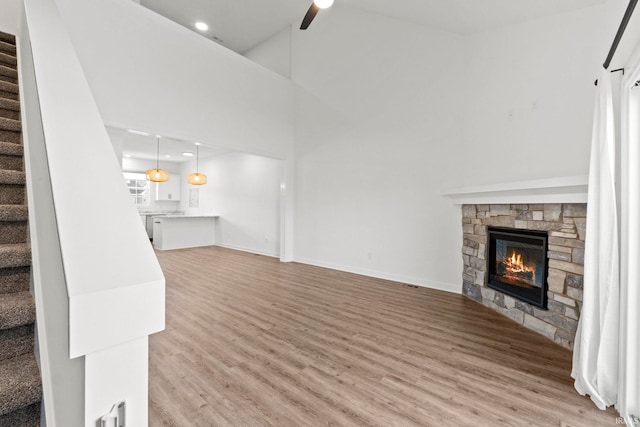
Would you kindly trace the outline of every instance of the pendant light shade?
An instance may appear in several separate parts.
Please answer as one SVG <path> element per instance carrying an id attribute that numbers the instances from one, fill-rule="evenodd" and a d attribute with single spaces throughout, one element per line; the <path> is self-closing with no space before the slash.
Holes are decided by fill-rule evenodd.
<path id="1" fill-rule="evenodd" d="M 168 181 L 169 177 L 169 175 L 167 171 L 162 169 L 156 169 L 158 168 L 154 169 L 150 169 L 146 171 L 146 175 L 148 180 L 152 182 L 164 182 Z"/>
<path id="2" fill-rule="evenodd" d="M 188 175 L 187 180 L 189 184 L 194 185 L 203 185 L 207 183 L 207 176 L 198 172 L 199 166 L 199 143 L 196 143 L 196 172 Z"/>
<path id="3" fill-rule="evenodd" d="M 159 142 L 160 138 L 161 137 L 157 136 L 157 154 L 156 169 L 150 169 L 146 171 L 146 176 L 149 181 L 154 182 L 164 182 L 168 181 L 169 177 L 169 173 L 165 170 L 159 168 Z"/>
<path id="4" fill-rule="evenodd" d="M 189 184 L 196 185 L 202 185 L 207 183 L 207 176 L 203 174 L 197 172 L 195 173 L 189 174 L 187 178 Z"/>

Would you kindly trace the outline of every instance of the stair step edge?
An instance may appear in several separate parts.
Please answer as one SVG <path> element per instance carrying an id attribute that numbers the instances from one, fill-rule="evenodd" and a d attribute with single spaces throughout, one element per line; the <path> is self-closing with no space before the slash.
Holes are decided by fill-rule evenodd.
<path id="1" fill-rule="evenodd" d="M 22 129 L 20 120 L 5 118 L 0 117 L 0 129 L 16 132 L 20 132 Z"/>
<path id="2" fill-rule="evenodd" d="M 10 156 L 24 156 L 24 150 L 23 145 L 9 142 L 0 141 L 0 154 Z"/>
<path id="3" fill-rule="evenodd" d="M 0 32 L 0 40 L 14 45 L 16 44 L 16 40 L 15 35 L 1 31 Z"/>
<path id="4" fill-rule="evenodd" d="M 31 265 L 31 249 L 29 243 L 16 243 L 12 244 L 0 244 L 0 268 L 11 268 L 26 267 Z"/>
<path id="5" fill-rule="evenodd" d="M 0 361 L 9 359 L 33 351 L 35 338 L 34 333 L 34 324 L 2 330 L 0 330 Z"/>
<path id="6" fill-rule="evenodd" d="M 28 353 L 4 361 L 0 361 L 0 375 L 3 379 L 3 385 L 0 389 L 0 415 L 5 415 L 40 401 L 42 397 L 42 386 L 40 373 L 33 353 Z"/>
<path id="7" fill-rule="evenodd" d="M 0 294 L 0 330 L 5 330 L 32 324 L 35 322 L 35 304 L 32 296 L 29 291 L 23 291 L 9 294 Z"/>
<path id="8" fill-rule="evenodd" d="M 12 100 L 7 98 L 0 98 L 0 108 L 3 108 L 9 110 L 16 111 L 20 111 L 20 102 L 16 100 Z"/>
<path id="9" fill-rule="evenodd" d="M 26 205 L 0 205 L 0 221 L 24 221 L 28 220 L 28 209 Z"/>
<path id="10" fill-rule="evenodd" d="M 0 170 L 0 184 L 11 185 L 24 185 L 26 182 L 26 176 L 25 172 L 20 171 L 4 170 Z"/>

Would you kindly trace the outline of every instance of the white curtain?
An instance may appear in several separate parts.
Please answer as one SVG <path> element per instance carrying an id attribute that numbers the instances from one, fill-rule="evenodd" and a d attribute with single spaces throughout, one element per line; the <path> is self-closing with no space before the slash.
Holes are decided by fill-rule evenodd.
<path id="1" fill-rule="evenodd" d="M 620 302 L 618 223 L 616 203 L 615 172 L 615 126 L 612 93 L 611 73 L 603 69 L 598 81 L 591 151 L 587 213 L 587 224 L 585 248 L 585 261 L 583 303 L 574 348 L 572 376 L 576 390 L 583 395 L 588 395 L 601 410 L 616 403 L 618 388 L 618 362 L 619 306 Z"/>
<path id="2" fill-rule="evenodd" d="M 621 287 L 620 348 L 619 383 L 618 401 L 616 407 L 625 418 L 627 425 L 640 425 L 640 420 L 636 418 L 640 415 L 640 243 L 640 87 L 635 86 L 636 81 L 640 79 L 640 52 L 629 68 L 622 86 L 622 134 L 621 161 L 622 171 L 621 200 L 622 204 L 621 245 Z"/>

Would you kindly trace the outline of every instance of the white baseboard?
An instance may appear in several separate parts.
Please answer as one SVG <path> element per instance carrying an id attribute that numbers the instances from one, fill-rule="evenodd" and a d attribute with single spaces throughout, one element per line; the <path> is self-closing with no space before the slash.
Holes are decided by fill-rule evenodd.
<path id="1" fill-rule="evenodd" d="M 433 289 L 440 290 L 452 293 L 462 294 L 462 285 L 428 280 L 420 278 L 392 273 L 378 271 L 343 265 L 301 257 L 294 257 L 295 262 L 346 272 L 387 280 L 413 285 Z"/>
<path id="2" fill-rule="evenodd" d="M 224 248 L 242 251 L 271 257 L 279 258 L 279 253 L 274 253 L 257 249 L 244 247 L 240 246 L 224 244 L 216 243 L 215 242 L 214 246 L 224 247 Z"/>

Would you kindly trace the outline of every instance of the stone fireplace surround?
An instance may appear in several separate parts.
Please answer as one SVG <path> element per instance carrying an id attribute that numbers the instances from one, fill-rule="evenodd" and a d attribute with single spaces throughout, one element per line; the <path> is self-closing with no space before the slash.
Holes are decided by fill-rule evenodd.
<path id="1" fill-rule="evenodd" d="M 586 203 L 542 203 L 540 204 L 462 204 L 463 247 L 462 252 L 464 266 L 463 275 L 463 294 L 468 297 L 508 317 L 527 328 L 536 331 L 568 349 L 572 349 L 578 322 L 582 299 L 584 252 L 584 244 L 586 225 Z M 541 309 L 492 289 L 487 286 L 487 226 L 506 227 L 527 230 L 548 231 L 548 310 Z"/>

